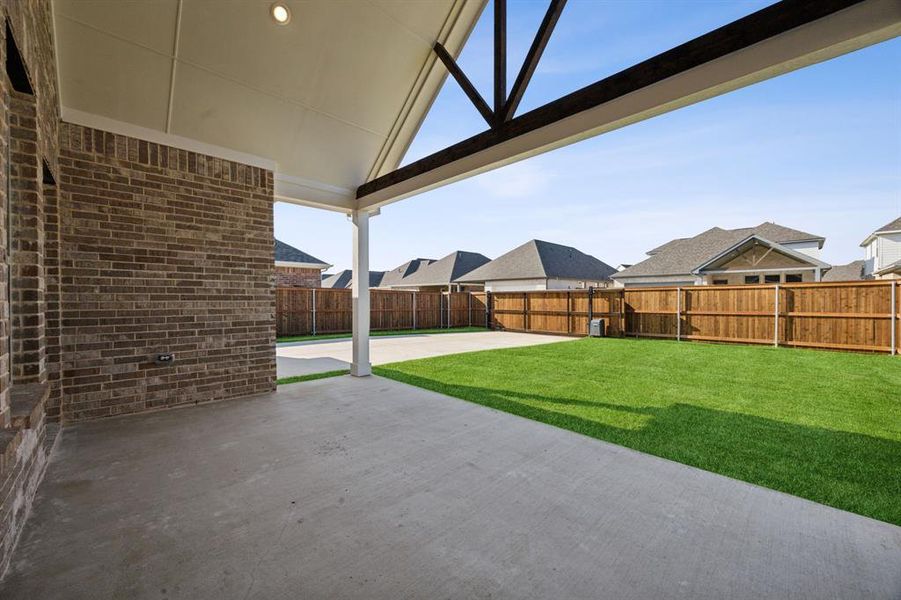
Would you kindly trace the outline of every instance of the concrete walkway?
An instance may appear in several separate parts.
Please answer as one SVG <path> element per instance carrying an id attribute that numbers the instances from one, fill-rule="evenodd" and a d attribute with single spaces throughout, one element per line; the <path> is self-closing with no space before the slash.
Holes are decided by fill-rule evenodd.
<path id="1" fill-rule="evenodd" d="M 372 337 L 370 343 L 371 361 L 373 365 L 466 352 L 543 344 L 573 340 L 569 337 L 495 331 L 431 334 Z M 351 340 L 340 339 L 279 344 L 277 348 L 277 376 L 280 378 L 349 368 L 351 359 Z"/>
<path id="2" fill-rule="evenodd" d="M 126 598 L 143 599 L 493 598 L 730 599 L 901 598 L 901 528 L 607 444 L 563 430 L 379 378 L 338 378 L 284 386 L 275 395 L 66 427 L 0 595 L 5 600 Z"/>

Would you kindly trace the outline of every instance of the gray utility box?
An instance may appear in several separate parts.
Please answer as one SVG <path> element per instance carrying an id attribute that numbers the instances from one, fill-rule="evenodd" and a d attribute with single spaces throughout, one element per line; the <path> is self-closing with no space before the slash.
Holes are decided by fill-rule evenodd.
<path id="1" fill-rule="evenodd" d="M 605 324 L 604 319 L 592 319 L 589 323 L 589 337 L 605 337 Z"/>

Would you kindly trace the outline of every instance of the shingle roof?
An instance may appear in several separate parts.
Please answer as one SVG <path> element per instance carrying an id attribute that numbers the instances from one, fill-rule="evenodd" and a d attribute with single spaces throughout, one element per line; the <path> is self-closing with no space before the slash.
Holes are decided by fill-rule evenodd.
<path id="1" fill-rule="evenodd" d="M 410 276 L 422 267 L 436 261 L 434 259 L 418 258 L 406 262 L 399 266 L 385 273 L 378 287 L 390 287 L 395 285 L 399 285 L 404 278 Z"/>
<path id="2" fill-rule="evenodd" d="M 532 240 L 457 279 L 460 282 L 482 282 L 492 280 L 543 278 L 582 279 L 589 280 L 606 280 L 616 269 L 592 256 L 571 247 L 539 240 Z"/>
<path id="3" fill-rule="evenodd" d="M 901 215 L 899 217 L 879 228 L 873 233 L 878 233 L 892 231 L 897 231 L 901 230 Z"/>
<path id="4" fill-rule="evenodd" d="M 332 266 L 327 263 L 282 241 L 275 239 L 275 261 L 282 262 L 308 263 L 321 265 L 325 268 Z"/>
<path id="5" fill-rule="evenodd" d="M 863 246 L 867 245 L 877 234 L 893 231 L 901 231 L 901 215 L 899 217 L 877 229 L 866 238 L 860 245 Z"/>
<path id="6" fill-rule="evenodd" d="M 322 279 L 322 288 L 348 289 L 351 288 L 352 278 L 352 270 L 343 270 L 335 274 L 324 275 Z M 369 271 L 369 287 L 378 287 L 384 274 L 384 271 Z"/>
<path id="7" fill-rule="evenodd" d="M 822 281 L 854 281 L 873 278 L 870 276 L 864 276 L 865 260 L 857 260 L 844 265 L 835 265 L 822 276 Z"/>
<path id="8" fill-rule="evenodd" d="M 490 261 L 488 257 L 478 253 L 462 251 L 456 251 L 440 259 L 422 266 L 416 271 L 401 280 L 400 285 L 407 286 L 424 286 L 447 285 Z"/>
<path id="9" fill-rule="evenodd" d="M 692 238 L 677 239 L 658 247 L 655 253 L 647 259 L 615 274 L 613 279 L 644 276 L 679 275 L 689 274 L 696 268 L 732 246 L 752 235 L 757 235 L 772 242 L 783 243 L 808 240 L 817 241 L 822 245 L 824 238 L 773 223 L 766 222 L 755 227 L 730 230 L 714 227 Z"/>

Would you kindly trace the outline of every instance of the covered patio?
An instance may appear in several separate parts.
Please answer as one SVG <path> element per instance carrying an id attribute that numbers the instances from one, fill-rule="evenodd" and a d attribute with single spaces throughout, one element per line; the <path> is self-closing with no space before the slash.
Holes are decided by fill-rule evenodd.
<path id="1" fill-rule="evenodd" d="M 901 528 L 378 377 L 343 377 L 279 387 L 279 392 L 262 397 L 72 426 L 65 431 L 2 589 L 4 600 L 106 598 L 534 598 L 896 598 L 901 585 Z"/>
<path id="2" fill-rule="evenodd" d="M 901 35 L 901 4 L 894 0 L 783 0 L 525 113 L 517 109 L 566 2 L 552 0 L 512 85 L 506 82 L 506 2 L 493 0 L 493 96 L 486 102 L 455 63 L 487 0 L 216 2 L 207 1 L 1 0 L 4 77 L 0 77 L 1 238 L 7 241 L 0 267 L 0 598 L 587 597 L 896 597 L 901 588 L 898 528 L 373 376 L 370 356 L 369 229 L 383 207 L 417 194 Z M 276 388 L 273 205 L 277 200 L 346 214 L 353 259 L 353 332 L 348 359 L 351 376 Z M 487 130 L 404 166 L 400 163 L 449 73 L 486 120 Z"/>

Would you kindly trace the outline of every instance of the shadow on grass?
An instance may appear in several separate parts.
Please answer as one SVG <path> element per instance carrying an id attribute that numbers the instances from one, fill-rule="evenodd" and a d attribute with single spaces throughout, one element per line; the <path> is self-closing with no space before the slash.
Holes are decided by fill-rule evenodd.
<path id="1" fill-rule="evenodd" d="M 901 526 L 901 442 L 861 434 L 835 431 L 680 403 L 662 407 L 634 407 L 611 403 L 454 384 L 422 377 L 380 366 L 375 373 L 389 378 L 559 427 L 644 452 L 888 522 Z M 609 410 L 648 417 L 640 428 L 626 428 L 554 410 L 554 407 L 574 407 Z"/>

